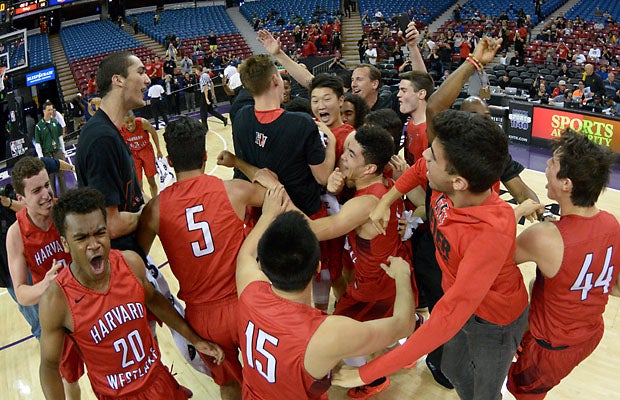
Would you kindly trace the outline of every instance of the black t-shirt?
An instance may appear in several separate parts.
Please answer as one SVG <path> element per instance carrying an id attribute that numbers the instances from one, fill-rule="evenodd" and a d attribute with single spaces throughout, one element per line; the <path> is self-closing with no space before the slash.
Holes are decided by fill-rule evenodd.
<path id="1" fill-rule="evenodd" d="M 303 212 L 309 216 L 316 213 L 321 208 L 320 187 L 313 175 L 309 166 L 321 164 L 325 158 L 325 153 L 316 124 L 308 114 L 284 111 L 276 120 L 268 124 L 263 124 L 258 121 L 255 115 L 253 106 L 245 106 L 236 113 L 233 125 L 233 138 L 235 149 L 235 154 L 242 159 L 259 168 L 268 168 L 277 174 L 280 181 L 285 187 L 294 204 Z"/>
<path id="2" fill-rule="evenodd" d="M 117 205 L 119 211 L 137 212 L 144 203 L 132 156 L 119 131 L 103 110 L 99 109 L 82 129 L 78 143 L 75 159 L 78 187 L 92 187 L 103 193 L 107 207 Z M 112 248 L 123 250 L 133 250 L 143 255 L 136 242 L 134 234 L 112 239 Z"/>
<path id="3" fill-rule="evenodd" d="M 508 156 L 509 158 L 506 166 L 500 178 L 501 182 L 505 183 L 516 177 L 525 169 L 523 165 L 513 159 L 510 153 Z"/>

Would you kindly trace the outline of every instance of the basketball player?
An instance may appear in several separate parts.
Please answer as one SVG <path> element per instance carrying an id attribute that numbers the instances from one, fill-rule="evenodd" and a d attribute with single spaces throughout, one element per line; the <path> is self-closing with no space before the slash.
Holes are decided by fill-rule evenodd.
<path id="1" fill-rule="evenodd" d="M 121 128 L 121 134 L 131 151 L 140 187 L 142 187 L 142 183 L 143 169 L 148 181 L 150 192 L 152 197 L 156 196 L 158 192 L 158 187 L 155 180 L 156 170 L 155 153 L 152 145 L 149 139 L 149 134 L 155 144 L 157 151 L 157 158 L 162 158 L 162 153 L 160 148 L 158 135 L 152 125 L 146 120 L 142 118 L 136 118 L 132 110 L 125 115 L 124 123 Z"/>
<path id="2" fill-rule="evenodd" d="M 147 204 L 142 215 L 138 232 L 138 241 L 143 249 L 148 252 L 156 235 L 160 238 L 162 246 L 167 255 L 172 270 L 180 285 L 179 298 L 186 302 L 186 320 L 200 335 L 222 346 L 226 355 L 224 364 L 218 366 L 211 362 L 209 357 L 204 358 L 212 372 L 214 381 L 220 386 L 223 399 L 240 398 L 241 368 L 238 358 L 239 345 L 236 325 L 237 293 L 234 280 L 236 255 L 244 239 L 244 219 L 246 206 L 262 206 L 265 188 L 240 179 L 225 181 L 204 173 L 207 154 L 205 148 L 206 128 L 196 119 L 189 117 L 181 117 L 167 126 L 164 135 L 170 164 L 175 170 L 178 181 L 164 190 Z"/>
<path id="3" fill-rule="evenodd" d="M 436 136 L 430 148 L 424 152 L 425 165 L 416 164 L 401 176 L 394 187 L 384 195 L 370 217 L 382 233 L 387 225 L 388 206 L 413 188 L 427 182 L 432 189 L 429 221 L 436 249 L 436 258 L 441 268 L 444 295 L 435 305 L 431 318 L 416 331 L 404 345 L 358 369 L 342 371 L 336 382 L 343 385 L 352 386 L 371 381 L 384 374 L 394 372 L 445 343 L 442 358 L 442 370 L 462 399 L 493 399 L 502 397 L 500 391 L 527 322 L 528 298 L 521 274 L 513 259 L 515 246 L 516 224 L 513 208 L 490 189 L 499 178 L 508 156 L 508 145 L 506 136 L 494 122 L 482 116 L 461 111 L 445 110 L 436 115 L 432 122 Z"/>
<path id="4" fill-rule="evenodd" d="M 390 257 L 382 267 L 388 279 L 393 280 L 396 290 L 393 315 L 384 319 L 362 322 L 341 316 L 329 316 L 317 309 L 311 307 L 311 283 L 320 267 L 320 252 L 318 242 L 301 212 L 292 211 L 279 215 L 290 201 L 282 186 L 268 192 L 261 217 L 238 253 L 236 282 L 239 294 L 239 330 L 244 362 L 243 398 L 267 400 L 276 399 L 327 399 L 326 391 L 329 387 L 330 372 L 342 358 L 372 353 L 410 333 L 413 328 L 413 298 L 409 263 L 397 257 Z"/>
<path id="5" fill-rule="evenodd" d="M 13 166 L 11 178 L 18 200 L 26 206 L 16 213 L 17 220 L 8 230 L 6 243 L 9 268 L 18 302 L 24 306 L 38 305 L 45 291 L 54 279 L 60 269 L 71 262 L 71 256 L 63 251 L 60 236 L 54 226 L 52 218 L 53 195 L 45 165 L 40 159 L 33 157 L 23 157 Z M 60 343 L 58 350 L 64 356 L 59 368 L 62 377 L 66 396 L 70 399 L 80 399 L 81 392 L 78 381 L 83 373 L 83 365 L 77 350 L 71 341 L 67 340 L 64 344 Z M 33 285 L 28 284 L 28 269 L 32 276 Z"/>
<path id="6" fill-rule="evenodd" d="M 106 229 L 104 196 L 94 188 L 71 190 L 61 197 L 54 207 L 54 217 L 65 252 L 70 252 L 73 262 L 59 273 L 43 295 L 40 306 L 42 327 L 40 376 L 42 388 L 47 400 L 63 398 L 58 367 L 62 345 L 67 331 L 85 359 L 92 388 L 98 399 L 122 398 L 127 399 L 188 399 L 186 393 L 161 362 L 161 355 L 146 318 L 146 307 L 162 320 L 193 343 L 197 349 L 221 362 L 223 354 L 219 347 L 200 338 L 164 297 L 157 293 L 146 277 L 146 269 L 140 257 L 135 252 L 110 250 L 110 239 Z"/>
<path id="7" fill-rule="evenodd" d="M 561 215 L 558 221 L 543 222 L 531 226 L 518 236 L 515 257 L 517 263 L 529 261 L 536 263 L 537 273 L 532 292 L 528 329 L 525 333 L 517 362 L 511 366 L 507 385 L 510 392 L 519 400 L 541 399 L 595 349 L 603 336 L 604 328 L 603 314 L 611 290 L 620 288 L 618 279 L 620 260 L 620 226 L 615 216 L 596 208 L 596 201 L 609 179 L 609 173 L 614 160 L 613 154 L 574 131 L 567 129 L 555 144 L 552 158 L 546 162 L 547 196 L 560 204 Z"/>

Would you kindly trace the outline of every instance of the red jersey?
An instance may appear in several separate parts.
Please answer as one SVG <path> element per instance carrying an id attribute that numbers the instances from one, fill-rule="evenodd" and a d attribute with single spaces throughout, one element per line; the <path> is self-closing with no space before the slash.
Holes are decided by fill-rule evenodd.
<path id="1" fill-rule="evenodd" d="M 64 294 L 73 319 L 74 330 L 69 334 L 80 350 L 86 364 L 89 378 L 94 392 L 100 395 L 118 397 L 136 394 L 149 387 L 149 382 L 159 368 L 165 368 L 161 362 L 160 352 L 154 339 L 146 316 L 145 291 L 118 250 L 111 250 L 109 255 L 110 273 L 109 289 L 105 292 L 98 292 L 82 286 L 72 275 L 70 268 L 64 268 L 59 274 L 56 279 Z"/>
<path id="2" fill-rule="evenodd" d="M 150 62 L 152 63 L 146 63 L 144 64 L 145 68 L 145 74 L 150 77 L 151 77 L 155 76 L 153 74 L 155 70 L 154 69 L 154 63 Z"/>
<path id="3" fill-rule="evenodd" d="M 129 131 L 124 123 L 121 128 L 121 134 L 125 142 L 128 146 L 132 152 L 136 152 L 150 145 L 152 146 L 150 142 L 149 133 L 143 127 L 143 119 L 139 117 L 135 117 L 135 128 L 133 132 Z"/>
<path id="4" fill-rule="evenodd" d="M 336 139 L 336 149 L 335 154 L 336 166 L 338 162 L 344 151 L 344 144 L 346 139 L 351 132 L 355 131 L 355 129 L 351 124 L 344 123 L 338 127 L 331 130 L 334 135 Z"/>
<path id="5" fill-rule="evenodd" d="M 161 62 L 157 62 L 153 63 L 154 75 L 155 76 L 161 78 L 163 78 L 163 62 L 159 61 Z"/>
<path id="6" fill-rule="evenodd" d="M 422 154 L 428 147 L 428 141 L 426 133 L 426 129 L 427 125 L 426 121 L 415 125 L 411 119 L 407 124 L 406 131 L 405 154 L 405 158 L 409 166 L 413 165 L 417 160 L 422 158 Z"/>
<path id="7" fill-rule="evenodd" d="M 179 298 L 188 303 L 201 304 L 222 299 L 236 294 L 235 274 L 236 270 L 236 256 L 244 238 L 243 222 L 237 215 L 232 207 L 222 179 L 204 174 L 198 177 L 177 182 L 160 193 L 160 210 L 159 235 L 162 246 L 167 255 L 172 270 L 180 285 Z"/>
<path id="8" fill-rule="evenodd" d="M 620 262 L 620 226 L 614 215 L 601 211 L 591 218 L 574 215 L 563 216 L 555 224 L 562 236 L 564 247 L 564 253 L 561 266 L 554 278 L 546 278 L 538 271 L 533 289 L 529 319 L 531 332 L 534 337 L 545 341 L 554 347 L 578 345 L 590 339 L 593 333 L 603 329 L 603 315 L 611 288 L 615 285 L 618 278 Z"/>
<path id="9" fill-rule="evenodd" d="M 305 369 L 304 360 L 308 344 L 317 329 L 328 316 L 321 311 L 306 305 L 287 300 L 274 294 L 269 282 L 256 281 L 249 284 L 239 297 L 238 316 L 239 343 L 246 343 L 241 348 L 244 362 L 242 396 L 244 400 L 303 399 L 316 399 L 327 400 L 326 392 L 330 385 L 329 377 L 319 380 L 314 379 Z"/>
<path id="10" fill-rule="evenodd" d="M 71 263 L 72 259 L 70 254 L 64 252 L 64 248 L 61 242 L 59 234 L 52 223 L 47 231 L 41 230 L 32 223 L 27 215 L 27 209 L 24 207 L 15 214 L 20 228 L 26 262 L 28 268 L 31 272 L 33 281 L 35 284 L 43 280 L 46 273 L 53 267 L 53 260 L 62 261 L 66 267 Z"/>
<path id="11" fill-rule="evenodd" d="M 410 263 L 410 258 L 402 241 L 398 229 L 398 222 L 404 208 L 403 200 L 399 199 L 390 206 L 390 217 L 385 235 L 380 234 L 371 240 L 360 238 L 355 231 L 348 232 L 348 241 L 351 247 L 350 257 L 354 264 L 354 279 L 346 290 L 355 300 L 368 302 L 395 297 L 395 281 L 387 275 L 380 265 L 387 262 L 388 256 L 400 256 Z M 393 184 L 392 180 L 388 180 L 388 185 L 379 182 L 355 192 L 355 197 L 370 195 L 380 198 L 389 191 Z"/>
<path id="12" fill-rule="evenodd" d="M 442 284 L 445 294 L 434 307 L 433 317 L 420 327 L 404 345 L 360 368 L 360 375 L 365 383 L 391 373 L 430 352 L 453 337 L 473 314 L 493 324 L 506 325 L 517 319 L 527 306 L 528 298 L 521 273 L 513 259 L 516 246 L 516 224 L 513 208 L 493 192 L 478 206 L 455 208 L 452 202 L 444 193 L 432 191 L 429 222 L 436 248 L 436 259 L 442 271 Z M 406 193 L 426 179 L 426 168 L 415 169 L 409 168 L 395 184 L 400 193 Z"/>

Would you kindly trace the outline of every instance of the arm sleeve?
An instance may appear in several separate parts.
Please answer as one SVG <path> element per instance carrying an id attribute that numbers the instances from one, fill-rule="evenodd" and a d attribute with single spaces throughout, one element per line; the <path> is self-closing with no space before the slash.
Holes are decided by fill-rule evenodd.
<path id="1" fill-rule="evenodd" d="M 48 174 L 56 173 L 60 171 L 60 161 L 56 159 L 47 157 L 41 157 L 41 160 L 44 162 L 46 170 L 47 170 Z"/>
<path id="2" fill-rule="evenodd" d="M 452 287 L 448 289 L 433 309 L 433 316 L 414 333 L 405 344 L 361 367 L 359 372 L 362 380 L 366 383 L 397 371 L 413 361 L 432 351 L 452 338 L 465 324 L 482 302 L 496 278 L 511 249 L 514 239 L 494 231 L 480 234 L 470 242 L 466 253 L 459 265 L 456 279 Z M 495 243 L 491 248 L 488 243 Z"/>
<path id="3" fill-rule="evenodd" d="M 501 176 L 501 182 L 507 182 L 516 177 L 525 169 L 523 165 L 513 159 L 511 155 L 509 155 L 509 160 Z"/>
<path id="4" fill-rule="evenodd" d="M 428 181 L 426 174 L 427 172 L 426 163 L 424 158 L 419 158 L 412 166 L 407 169 L 399 179 L 395 182 L 395 186 L 397 190 L 401 193 L 407 193 L 416 187 L 421 185 L 425 187 Z"/>

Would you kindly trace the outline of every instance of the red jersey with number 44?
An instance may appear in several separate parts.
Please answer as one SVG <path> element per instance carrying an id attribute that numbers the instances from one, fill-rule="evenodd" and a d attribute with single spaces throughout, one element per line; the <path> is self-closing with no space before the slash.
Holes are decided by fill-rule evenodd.
<path id="1" fill-rule="evenodd" d="M 145 291 L 118 250 L 111 250 L 109 255 L 110 273 L 109 289 L 105 292 L 98 292 L 82 286 L 74 277 L 69 268 L 64 268 L 59 274 L 56 279 L 64 294 L 73 319 L 74 331 L 69 334 L 76 343 L 84 359 L 93 391 L 98 394 L 116 398 L 137 393 L 148 387 L 150 376 L 154 376 L 157 368 L 165 368 L 161 362 L 160 352 L 151 332 L 146 316 Z"/>
<path id="2" fill-rule="evenodd" d="M 121 134 L 125 142 L 133 153 L 144 148 L 150 144 L 150 140 L 148 131 L 144 130 L 142 125 L 143 121 L 142 118 L 136 117 L 135 120 L 135 128 L 133 132 L 129 131 L 123 123 L 121 130 Z"/>
<path id="3" fill-rule="evenodd" d="M 242 396 L 243 400 L 304 399 L 328 400 L 326 392 L 331 384 L 329 377 L 319 380 L 314 379 L 305 369 L 304 361 L 308 343 L 320 325 L 328 316 L 321 311 L 306 305 L 287 300 L 274 294 L 270 282 L 256 281 L 249 284 L 240 295 L 238 311 L 238 328 L 244 364 Z"/>
<path id="4" fill-rule="evenodd" d="M 24 207 L 15 214 L 18 222 L 24 247 L 24 255 L 27 266 L 31 272 L 33 280 L 35 284 L 41 281 L 45 278 L 45 274 L 52 268 L 54 260 L 63 262 L 64 266 L 68 266 L 72 260 L 71 255 L 64 252 L 64 248 L 61 242 L 59 234 L 52 223 L 47 231 L 38 228 L 31 222 L 27 215 L 27 209 Z"/>
<path id="5" fill-rule="evenodd" d="M 198 177 L 177 182 L 160 193 L 160 208 L 159 235 L 162 246 L 167 256 L 172 270 L 180 285 L 179 298 L 190 304 L 201 304 L 222 299 L 236 294 L 235 274 L 237 253 L 244 239 L 243 221 L 237 216 L 228 197 L 223 180 L 204 174 Z"/>
<path id="6" fill-rule="evenodd" d="M 620 266 L 620 225 L 614 216 L 604 211 L 600 211 L 594 216 L 589 218 L 575 215 L 562 216 L 555 224 L 562 236 L 564 244 L 564 254 L 561 266 L 554 278 L 544 278 L 539 271 L 533 288 L 529 320 L 531 332 L 535 338 L 544 340 L 554 347 L 575 345 L 583 342 L 603 326 L 603 314 L 612 288 L 617 282 Z"/>

